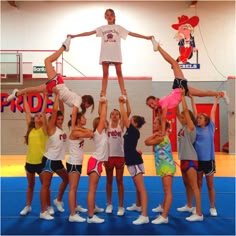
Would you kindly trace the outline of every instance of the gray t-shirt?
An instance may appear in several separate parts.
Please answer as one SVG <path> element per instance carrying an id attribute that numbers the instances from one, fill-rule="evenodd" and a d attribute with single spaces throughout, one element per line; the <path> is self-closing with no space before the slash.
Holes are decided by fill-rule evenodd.
<path id="1" fill-rule="evenodd" d="M 178 156 L 179 160 L 198 160 L 197 154 L 193 146 L 194 141 L 195 143 L 196 135 L 196 131 L 195 127 L 194 130 L 190 131 L 187 128 L 187 126 L 183 126 L 178 133 L 178 140 L 179 144 L 178 149 Z"/>

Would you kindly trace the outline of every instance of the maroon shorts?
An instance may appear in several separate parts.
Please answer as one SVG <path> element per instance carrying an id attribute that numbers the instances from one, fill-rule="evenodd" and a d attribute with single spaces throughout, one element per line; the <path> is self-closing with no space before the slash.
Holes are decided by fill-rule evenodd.
<path id="1" fill-rule="evenodd" d="M 113 169 L 115 167 L 116 169 L 120 169 L 124 167 L 125 163 L 125 161 L 124 157 L 110 157 L 107 159 L 109 160 L 104 162 L 104 166 L 109 169 Z"/>
<path id="2" fill-rule="evenodd" d="M 46 83 L 46 86 L 48 93 L 53 93 L 52 89 L 57 85 L 60 84 L 64 84 L 64 82 L 62 76 L 58 75 L 57 76 L 50 80 Z"/>

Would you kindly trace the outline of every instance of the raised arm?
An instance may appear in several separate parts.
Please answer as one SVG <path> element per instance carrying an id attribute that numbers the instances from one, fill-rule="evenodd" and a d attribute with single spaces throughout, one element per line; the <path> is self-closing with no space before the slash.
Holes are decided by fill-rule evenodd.
<path id="1" fill-rule="evenodd" d="M 217 105 L 219 100 L 222 96 L 220 95 L 218 95 L 215 99 L 214 103 L 211 110 L 210 117 L 211 121 L 215 124 L 215 117 Z"/>
<path id="2" fill-rule="evenodd" d="M 128 97 L 127 96 L 126 94 L 126 101 L 125 99 L 126 109 L 126 110 L 127 115 L 128 119 L 131 113 L 131 109 Z M 121 117 L 120 126 L 122 130 L 123 131 L 125 124 L 124 126 L 124 122 L 122 118 Z"/>
<path id="3" fill-rule="evenodd" d="M 42 127 L 45 134 L 47 134 L 47 122 L 46 113 L 47 107 L 48 97 L 48 93 L 44 93 L 43 96 L 44 97 L 42 109 L 42 119 L 43 125 Z"/>
<path id="4" fill-rule="evenodd" d="M 100 99 L 99 103 L 101 104 L 100 117 L 99 123 L 97 127 L 97 131 L 100 133 L 102 133 L 103 130 L 105 126 L 107 114 L 107 99 Z"/>
<path id="5" fill-rule="evenodd" d="M 125 107 L 124 103 L 125 105 L 125 100 L 123 96 L 120 96 L 119 99 L 119 103 L 121 115 L 121 118 L 124 126 L 128 128 L 130 126 L 130 122 L 126 109 L 125 111 Z M 130 110 L 131 112 L 131 109 Z"/>
<path id="6" fill-rule="evenodd" d="M 153 36 L 145 36 L 137 33 L 131 32 L 130 32 L 127 34 L 133 37 L 140 38 L 148 40 L 151 40 Z"/>
<path id="7" fill-rule="evenodd" d="M 73 34 L 68 34 L 67 37 L 75 38 L 78 37 L 90 36 L 91 35 L 96 34 L 96 30 L 94 30 L 92 31 L 86 32 L 78 34 L 72 35 Z"/>
<path id="8" fill-rule="evenodd" d="M 28 126 L 29 126 L 31 122 L 32 116 L 31 118 L 31 113 L 29 105 L 27 99 L 27 95 L 23 95 L 23 100 L 24 108 L 26 116 L 27 127 Z"/>
<path id="9" fill-rule="evenodd" d="M 71 121 L 71 126 L 72 132 L 75 128 L 76 119 L 78 111 L 78 107 L 74 106 L 73 106 L 72 110 Z"/>
<path id="10" fill-rule="evenodd" d="M 191 104 L 194 117 L 197 118 L 197 110 L 196 105 L 194 100 L 194 96 L 191 96 L 190 94 L 189 98 L 191 99 Z"/>
<path id="11" fill-rule="evenodd" d="M 64 105 L 63 101 L 59 100 L 59 109 L 64 115 L 64 109 L 65 111 L 64 106 Z"/>
<path id="12" fill-rule="evenodd" d="M 175 110 L 176 116 L 179 122 L 180 122 L 181 116 L 179 106 L 180 105 L 176 106 Z"/>
<path id="13" fill-rule="evenodd" d="M 56 126 L 55 125 L 56 122 L 58 109 L 59 105 L 59 94 L 57 93 L 56 92 L 54 102 L 52 110 L 52 113 L 50 118 L 48 122 L 48 135 L 52 135 L 55 131 Z"/>
<path id="14" fill-rule="evenodd" d="M 187 126 L 188 130 L 194 130 L 195 128 L 195 126 L 190 116 L 187 104 L 185 97 L 185 90 L 183 89 L 181 89 L 182 103 L 183 113 L 187 123 Z"/>

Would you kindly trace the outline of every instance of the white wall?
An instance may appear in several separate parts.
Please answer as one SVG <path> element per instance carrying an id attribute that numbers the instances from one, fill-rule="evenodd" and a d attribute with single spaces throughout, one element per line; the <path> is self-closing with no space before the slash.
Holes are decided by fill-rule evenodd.
<path id="1" fill-rule="evenodd" d="M 90 2 L 72 1 L 48 1 L 44 2 L 36 1 L 27 1 L 25 2 L 17 1 L 18 9 L 12 7 L 6 2 L 1 2 L 1 50 L 48 50 L 57 49 L 68 33 L 73 34 L 92 30 L 101 25 L 106 23 L 104 17 L 104 13 L 107 8 L 113 8 L 116 13 L 116 23 L 121 25 L 131 31 L 146 35 L 154 35 L 161 40 L 164 48 L 174 57 L 178 57 L 178 48 L 177 43 L 174 38 L 175 30 L 171 28 L 171 25 L 178 22 L 177 17 L 184 14 L 190 17 L 196 15 L 200 17 L 200 23 L 195 29 L 194 34 L 197 48 L 199 49 L 199 62 L 201 66 L 201 70 L 184 70 L 184 74 L 188 80 L 200 81 L 222 81 L 226 80 L 227 76 L 236 74 L 235 63 L 235 44 L 236 40 L 235 31 L 235 1 L 198 1 L 196 8 L 189 8 L 189 1 L 124 1 L 107 1 L 103 2 L 97 1 Z M 152 76 L 154 81 L 172 80 L 173 76 L 170 67 L 158 54 L 153 52 L 151 43 L 145 40 L 134 38 L 129 36 L 126 41 L 123 41 L 123 74 L 126 76 Z M 98 62 L 100 47 L 100 39 L 94 36 L 73 39 L 70 52 L 64 55 L 66 60 L 87 76 L 101 76 L 102 72 L 101 67 Z M 80 73 L 69 66 L 65 65 L 64 72 L 69 76 L 80 76 Z M 115 75 L 115 71 L 111 70 L 109 75 Z M 35 54 L 31 57 L 37 57 Z"/>

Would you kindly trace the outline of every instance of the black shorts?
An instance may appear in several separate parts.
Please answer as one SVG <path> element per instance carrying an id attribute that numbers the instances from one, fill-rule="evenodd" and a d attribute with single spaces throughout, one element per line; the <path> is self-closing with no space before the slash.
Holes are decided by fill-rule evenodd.
<path id="1" fill-rule="evenodd" d="M 216 173 L 215 160 L 212 160 L 208 161 L 198 161 L 198 172 L 202 172 L 206 175 L 210 175 Z"/>
<path id="2" fill-rule="evenodd" d="M 82 165 L 78 165 L 67 163 L 66 162 L 67 173 L 69 174 L 73 172 L 75 172 L 81 175 L 82 171 Z"/>
<path id="3" fill-rule="evenodd" d="M 61 160 L 51 160 L 44 156 L 43 155 L 42 164 L 42 168 L 43 166 L 42 172 L 48 171 L 49 172 L 53 174 L 55 172 L 59 170 L 65 169 L 63 164 Z"/>
<path id="4" fill-rule="evenodd" d="M 27 172 L 31 174 L 33 174 L 37 173 L 39 175 L 41 173 L 42 169 L 42 163 L 38 164 L 32 164 L 26 163 L 25 166 L 26 173 Z"/>
<path id="5" fill-rule="evenodd" d="M 172 89 L 181 88 L 183 88 L 185 91 L 185 96 L 188 96 L 189 95 L 189 91 L 187 83 L 187 80 L 183 79 L 175 78 L 172 86 Z"/>

